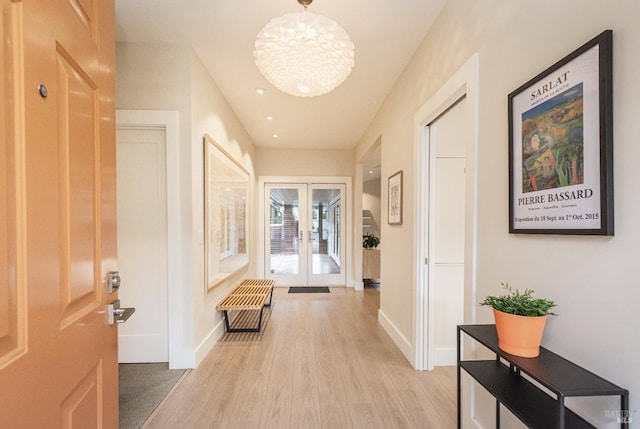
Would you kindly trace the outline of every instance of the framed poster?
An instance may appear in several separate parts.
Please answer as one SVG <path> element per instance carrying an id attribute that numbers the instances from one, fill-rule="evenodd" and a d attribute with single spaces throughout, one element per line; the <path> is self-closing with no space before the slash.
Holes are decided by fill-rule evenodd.
<path id="1" fill-rule="evenodd" d="M 403 196 L 403 172 L 402 170 L 389 177 L 388 182 L 388 223 L 391 225 L 398 224 L 402 224 Z"/>
<path id="2" fill-rule="evenodd" d="M 508 95 L 509 129 L 509 197 L 510 233 L 552 234 L 614 235 L 613 198 L 612 36 L 611 30 L 607 30 Z"/>
<path id="3" fill-rule="evenodd" d="M 205 283 L 205 289 L 208 293 L 228 278 L 248 266 L 249 260 L 248 248 L 249 226 L 249 173 L 218 144 L 210 136 L 204 135 L 204 183 Z"/>

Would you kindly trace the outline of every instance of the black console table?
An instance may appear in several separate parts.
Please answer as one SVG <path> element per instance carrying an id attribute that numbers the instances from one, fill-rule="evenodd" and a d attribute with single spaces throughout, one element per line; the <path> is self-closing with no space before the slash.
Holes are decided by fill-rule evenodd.
<path id="1" fill-rule="evenodd" d="M 457 355 L 457 390 L 458 402 L 457 407 L 458 429 L 461 429 L 461 369 L 465 370 L 468 374 L 482 385 L 496 400 L 496 428 L 500 428 L 500 405 L 503 405 L 530 428 L 594 428 L 594 426 L 565 406 L 565 398 L 577 396 L 620 396 L 621 405 L 620 413 L 613 413 L 623 428 L 628 428 L 629 421 L 629 392 L 556 354 L 542 347 L 537 358 L 524 358 L 511 355 L 499 349 L 495 325 L 459 325 L 457 329 L 458 348 Z M 468 335 L 496 354 L 496 360 L 461 360 L 461 332 Z M 553 393 L 556 398 L 544 392 L 521 374 L 525 374 Z"/>

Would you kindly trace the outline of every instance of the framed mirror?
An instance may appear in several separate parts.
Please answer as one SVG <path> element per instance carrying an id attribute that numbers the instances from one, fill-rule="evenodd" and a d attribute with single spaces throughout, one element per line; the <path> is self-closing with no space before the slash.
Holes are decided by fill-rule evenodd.
<path id="1" fill-rule="evenodd" d="M 226 279 L 244 268 L 248 265 L 249 233 L 248 223 L 249 203 L 249 173 L 219 145 L 210 136 L 204 135 L 204 199 L 205 233 L 205 270 L 206 292 L 210 292 Z"/>

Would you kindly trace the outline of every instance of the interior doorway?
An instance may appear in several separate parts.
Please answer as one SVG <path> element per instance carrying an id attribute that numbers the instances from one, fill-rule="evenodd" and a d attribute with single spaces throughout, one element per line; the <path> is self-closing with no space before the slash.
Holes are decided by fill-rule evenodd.
<path id="1" fill-rule="evenodd" d="M 345 247 L 344 227 L 345 221 L 344 211 L 345 191 L 345 184 L 322 184 L 290 183 L 284 184 L 266 183 L 264 188 L 265 212 L 265 278 L 273 279 L 278 284 L 302 286 L 329 285 L 345 285 L 346 275 L 346 267 L 344 263 Z"/>
<path id="2" fill-rule="evenodd" d="M 417 157 L 416 185 L 417 213 L 414 226 L 417 239 L 415 254 L 416 278 L 414 299 L 415 307 L 415 368 L 421 370 L 431 370 L 436 365 L 456 365 L 455 323 L 474 323 L 476 318 L 477 212 L 478 67 L 478 55 L 474 54 L 415 114 L 414 121 L 416 131 L 415 150 Z"/>
<path id="3" fill-rule="evenodd" d="M 118 245 L 119 268 L 123 283 L 120 292 L 120 298 L 136 308 L 135 316 L 119 328 L 119 363 L 154 362 L 168 362 L 168 335 L 167 232 L 166 171 L 166 137 L 164 127 L 132 126 L 118 125 L 116 137 L 117 171 Z"/>
<path id="4" fill-rule="evenodd" d="M 373 152 L 373 156 L 368 157 L 363 166 L 362 203 L 362 234 L 363 238 L 362 261 L 362 278 L 365 288 L 372 288 L 380 292 L 381 284 L 381 243 L 380 239 L 381 235 L 382 213 L 381 201 L 382 191 L 380 155 L 380 146 L 379 143 L 377 147 Z"/>
<path id="5" fill-rule="evenodd" d="M 465 119 L 466 100 L 464 96 L 440 116 L 430 123 L 425 131 L 428 133 L 431 195 L 428 211 L 428 242 L 430 259 L 428 279 L 434 304 L 432 310 L 432 337 L 430 342 L 434 366 L 444 366 L 455 365 L 457 360 L 457 347 L 456 326 L 464 322 L 464 303 L 465 191 Z"/>
<path id="6" fill-rule="evenodd" d="M 124 223 L 118 226 L 118 252 L 122 281 L 119 296 L 135 301 L 136 312 L 125 325 L 135 321 L 135 326 L 121 328 L 119 334 L 119 362 L 169 362 L 169 368 L 190 368 L 188 360 L 180 351 L 180 318 L 177 313 L 168 311 L 169 302 L 179 302 L 180 266 L 180 228 L 178 132 L 178 112 L 170 111 L 116 110 L 116 120 L 119 192 L 118 207 L 118 218 Z M 145 198 L 150 198 L 157 211 L 154 221 L 143 226 L 145 233 L 156 237 L 149 240 L 134 240 L 133 235 L 140 232 L 127 233 L 127 223 L 132 224 L 140 213 L 134 207 L 141 202 L 135 195 L 139 195 L 141 185 L 147 186 Z M 134 262 L 137 256 L 129 256 L 136 251 L 143 253 L 155 253 L 156 262 L 141 264 Z M 152 174 L 144 174 L 143 179 L 123 175 L 135 175 L 142 167 L 139 162 L 156 171 Z M 149 283 L 154 279 L 162 283 L 159 287 Z M 154 246 L 151 252 L 139 246 Z M 159 240 L 155 245 L 150 242 Z M 152 211 L 148 216 L 155 216 Z M 131 201 L 124 201 L 125 197 Z"/>

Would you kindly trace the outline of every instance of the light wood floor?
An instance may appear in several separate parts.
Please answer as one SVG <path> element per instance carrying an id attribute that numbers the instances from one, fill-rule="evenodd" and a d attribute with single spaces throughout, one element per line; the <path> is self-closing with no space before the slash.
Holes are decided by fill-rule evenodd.
<path id="1" fill-rule="evenodd" d="M 430 372 L 419 372 L 414 370 L 377 322 L 379 292 L 366 288 L 364 293 L 342 288 L 332 288 L 330 294 L 288 294 L 286 288 L 275 288 L 271 310 L 264 313 L 267 317 L 263 332 L 252 334 L 225 334 L 197 369 L 189 372 L 145 424 L 144 428 L 332 428 L 407 428 L 448 429 L 456 426 L 456 392 L 455 367 L 443 367 Z"/>

